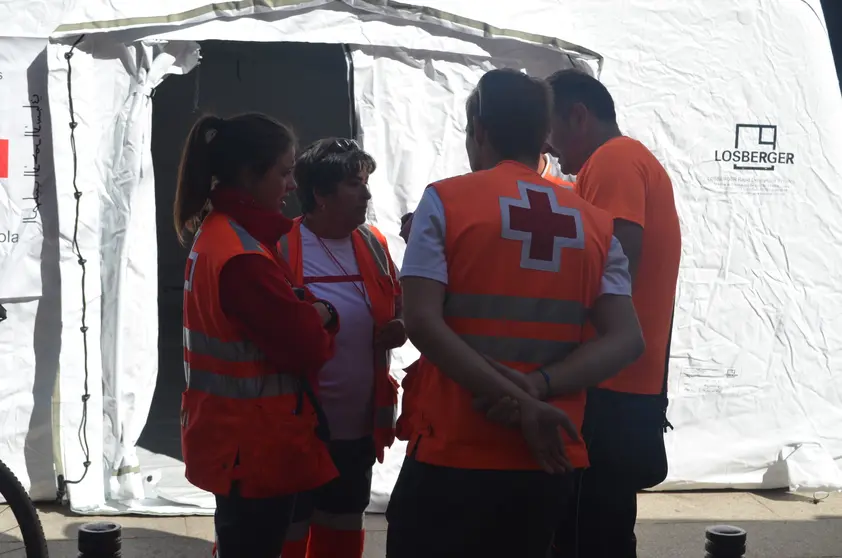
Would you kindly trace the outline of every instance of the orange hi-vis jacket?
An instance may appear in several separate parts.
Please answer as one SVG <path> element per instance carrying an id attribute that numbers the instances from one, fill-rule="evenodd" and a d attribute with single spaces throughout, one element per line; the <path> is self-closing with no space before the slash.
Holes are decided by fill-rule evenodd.
<path id="1" fill-rule="evenodd" d="M 601 282 L 613 232 L 611 216 L 583 201 L 572 191 L 541 178 L 533 169 L 508 160 L 495 168 L 450 179 L 432 185 L 440 198 L 445 212 L 445 249 L 448 271 L 444 314 L 447 325 L 475 350 L 525 374 L 565 358 L 586 338 L 585 327 L 588 311 L 601 292 Z M 417 372 L 409 449 L 420 462 L 459 468 L 497 470 L 539 470 L 519 429 L 507 428 L 490 421 L 472 406 L 472 394 L 442 373 L 422 355 Z M 573 422 L 581 429 L 585 404 L 585 391 L 549 399 L 551 404 L 565 411 Z M 587 452 L 583 442 L 565 439 L 568 456 L 575 468 L 588 466 Z"/>
<path id="2" fill-rule="evenodd" d="M 372 316 L 377 330 L 397 317 L 401 293 L 394 265 L 388 253 L 387 241 L 380 231 L 370 225 L 361 225 L 351 235 L 357 262 L 371 305 Z M 395 430 L 398 383 L 390 374 L 390 351 L 372 347 L 375 362 L 373 433 L 378 459 L 382 464 L 386 448 L 392 445 L 395 439 Z M 302 219 L 296 218 L 291 231 L 280 240 L 279 249 L 289 263 L 296 281 L 303 282 L 302 244 L 300 227 Z"/>
<path id="3" fill-rule="evenodd" d="M 404 441 L 410 441 L 413 437 L 413 417 L 418 405 L 417 389 L 415 387 L 418 383 L 418 373 L 420 366 L 420 358 L 404 369 L 405 375 L 401 383 L 403 390 L 403 395 L 401 399 L 401 412 L 396 421 L 395 434 L 396 439 Z"/>
<path id="4" fill-rule="evenodd" d="M 412 414 L 416 406 L 416 399 L 413 387 L 417 381 L 417 373 L 419 366 L 419 362 L 415 361 L 405 369 L 405 376 L 401 384 L 403 388 L 402 407 L 401 413 L 396 423 L 396 438 L 403 441 L 407 441 L 411 439 L 412 435 Z M 541 177 L 554 184 L 570 189 L 576 189 L 574 184 L 552 174 L 552 168 L 548 161 L 544 167 Z"/>
<path id="5" fill-rule="evenodd" d="M 551 164 L 547 155 L 543 156 L 545 163 L 544 168 L 541 174 L 541 177 L 557 185 L 565 187 L 571 189 L 575 189 L 575 184 L 567 181 L 553 174 L 553 168 Z"/>
<path id="6" fill-rule="evenodd" d="M 185 270 L 184 307 L 184 360 L 187 388 L 182 397 L 181 422 L 182 448 L 187 478 L 193 485 L 215 494 L 228 495 L 233 481 L 239 481 L 241 495 L 248 498 L 265 498 L 302 492 L 321 486 L 338 475 L 325 444 L 315 433 L 318 422 L 315 410 L 303 393 L 303 383 L 294 375 L 281 373 L 270 365 L 257 347 L 241 336 L 222 311 L 219 300 L 219 275 L 226 262 L 240 254 L 259 254 L 277 263 L 278 254 L 255 239 L 240 225 L 224 214 L 212 211 L 205 219 L 195 238 Z"/>

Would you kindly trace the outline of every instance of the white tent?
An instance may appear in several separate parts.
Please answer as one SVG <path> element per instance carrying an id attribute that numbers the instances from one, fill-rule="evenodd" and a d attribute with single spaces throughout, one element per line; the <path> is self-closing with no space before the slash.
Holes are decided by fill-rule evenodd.
<path id="1" fill-rule="evenodd" d="M 399 215 L 412 209 L 429 181 L 464 171 L 464 100 L 482 73 L 493 67 L 516 67 L 541 76 L 573 64 L 597 72 L 615 95 L 623 129 L 651 147 L 666 165 L 675 183 L 685 242 L 671 359 L 670 474 L 662 489 L 802 487 L 816 489 L 842 489 L 842 382 L 837 374 L 842 342 L 834 326 L 842 306 L 834 288 L 842 206 L 832 187 L 841 179 L 842 134 L 832 123 L 842 119 L 842 105 L 819 0 L 662 0 L 639 4 L 609 0 L 523 0 L 517 3 L 440 0 L 418 2 L 253 0 L 211 3 L 206 0 L 81 2 L 12 1 L 0 40 L 0 139 L 9 139 L 9 177 L 0 176 L 0 298 L 11 318 L 0 326 L 0 454 L 40 500 L 55 497 L 58 474 L 67 481 L 71 507 L 80 513 L 211 513 L 213 500 L 185 482 L 179 457 L 177 417 L 181 379 L 180 289 L 184 252 L 177 246 L 169 219 L 178 149 L 198 111 L 261 110 L 292 122 L 305 141 L 329 134 L 357 134 L 380 164 L 371 181 L 374 197 L 370 219 L 386 233 L 398 262 L 404 249 L 397 236 Z M 372 510 L 383 511 L 405 449 L 398 443 L 375 473 Z M 418 354 L 409 346 L 397 352 L 395 375 Z M 758 168 L 759 152 L 782 153 L 773 168 Z"/>

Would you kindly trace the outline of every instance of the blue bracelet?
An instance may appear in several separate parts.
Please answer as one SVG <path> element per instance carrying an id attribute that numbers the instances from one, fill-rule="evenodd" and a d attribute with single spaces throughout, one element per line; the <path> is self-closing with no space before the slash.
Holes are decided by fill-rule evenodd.
<path id="1" fill-rule="evenodd" d="M 548 375 L 543 368 L 544 367 L 541 367 L 537 369 L 537 371 L 543 378 L 546 384 L 547 388 L 547 395 L 548 397 L 551 391 L 550 383 L 550 379 Z"/>

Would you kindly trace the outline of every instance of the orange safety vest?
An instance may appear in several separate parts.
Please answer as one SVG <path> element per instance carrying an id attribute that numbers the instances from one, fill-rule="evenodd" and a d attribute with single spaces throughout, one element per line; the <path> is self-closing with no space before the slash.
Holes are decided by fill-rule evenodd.
<path id="1" fill-rule="evenodd" d="M 401 412 L 396 422 L 395 436 L 398 440 L 407 441 L 411 440 L 413 431 L 412 422 L 413 413 L 418 406 L 417 390 L 415 388 L 417 382 L 420 358 L 404 369 L 405 375 L 401 383 L 403 390 L 403 395 L 401 399 Z"/>
<path id="2" fill-rule="evenodd" d="M 613 231 L 611 216 L 585 202 L 572 191 L 541 178 L 533 169 L 507 160 L 493 169 L 449 179 L 432 185 L 443 203 L 446 224 L 445 245 L 448 273 L 444 311 L 446 324 L 475 350 L 525 374 L 564 358 L 586 338 L 585 325 L 589 309 L 600 293 L 601 281 Z M 412 438 L 408 449 L 420 461 L 436 465 L 470 469 L 539 470 L 519 430 L 492 423 L 472 407 L 472 395 L 441 372 L 422 355 L 413 384 Z M 565 411 L 576 425 L 581 428 L 585 403 L 585 391 L 553 398 L 548 402 Z M 565 439 L 568 455 L 574 467 L 588 466 L 585 443 Z"/>
<path id="3" fill-rule="evenodd" d="M 370 225 L 362 225 L 352 233 L 351 238 L 365 289 L 370 301 L 375 331 L 396 318 L 396 311 L 400 296 L 400 288 L 396 276 L 395 267 L 389 255 L 386 239 L 379 230 Z M 385 449 L 391 446 L 395 439 L 395 430 L 398 384 L 390 373 L 390 351 L 373 348 L 375 367 L 374 395 L 373 434 L 378 461 L 383 462 Z M 301 218 L 296 218 L 291 231 L 280 240 L 279 249 L 289 263 L 295 279 L 299 283 L 303 283 L 303 269 L 301 231 Z"/>
<path id="4" fill-rule="evenodd" d="M 185 269 L 183 317 L 184 331 L 184 360 L 187 389 L 182 395 L 181 424 L 182 449 L 187 478 L 193 485 L 215 494 L 228 495 L 233 481 L 239 481 L 241 495 L 250 498 L 264 498 L 298 493 L 319 487 L 339 475 L 324 444 L 315 433 L 318 420 L 314 409 L 302 392 L 302 382 L 295 376 L 280 372 L 268 363 L 263 353 L 239 332 L 222 311 L 219 300 L 219 275 L 226 262 L 240 254 L 259 254 L 277 263 L 277 255 L 254 238 L 239 224 L 224 214 L 212 211 L 205 219 L 195 238 Z"/>
<path id="5" fill-rule="evenodd" d="M 401 413 L 396 422 L 396 438 L 403 441 L 410 441 L 412 434 L 412 430 L 411 421 L 412 413 L 416 406 L 417 397 L 412 387 L 417 383 L 418 360 L 416 360 L 405 369 L 405 376 L 401 383 L 403 390 L 402 404 Z M 552 174 L 552 169 L 548 161 L 546 162 L 541 177 L 555 184 L 572 190 L 575 189 L 575 185 Z"/>
<path id="6" fill-rule="evenodd" d="M 548 156 L 546 154 L 542 156 L 545 162 L 544 168 L 541 174 L 541 177 L 557 185 L 567 188 L 571 189 L 575 189 L 575 185 L 553 174 L 553 169 L 550 163 Z"/>

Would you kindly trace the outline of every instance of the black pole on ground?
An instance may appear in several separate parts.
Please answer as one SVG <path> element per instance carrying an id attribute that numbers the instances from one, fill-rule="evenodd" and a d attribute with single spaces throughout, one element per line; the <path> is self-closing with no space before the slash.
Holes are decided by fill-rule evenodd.
<path id="1" fill-rule="evenodd" d="M 115 523 L 109 522 L 101 522 L 99 523 L 88 523 L 80 527 L 78 535 L 78 558 L 122 558 L 121 545 L 121 526 Z"/>
<path id="2" fill-rule="evenodd" d="M 747 534 L 745 530 L 739 527 L 724 525 L 717 525 L 706 528 L 705 558 L 743 558 L 746 552 L 746 546 Z"/>

